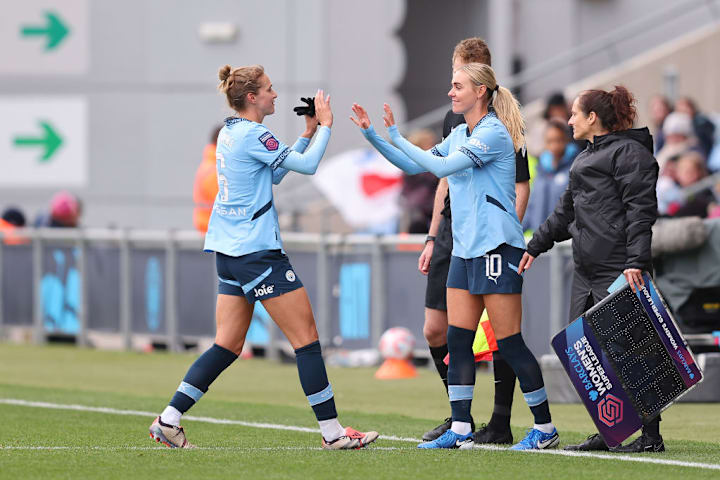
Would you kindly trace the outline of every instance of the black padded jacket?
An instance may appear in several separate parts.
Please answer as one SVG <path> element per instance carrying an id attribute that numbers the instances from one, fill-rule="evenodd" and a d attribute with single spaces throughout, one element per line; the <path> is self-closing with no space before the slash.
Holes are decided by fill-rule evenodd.
<path id="1" fill-rule="evenodd" d="M 569 185 L 552 213 L 534 234 L 527 248 L 528 253 L 535 257 L 550 249 L 554 243 L 573 238 L 573 257 L 576 269 L 587 275 L 621 271 L 629 267 L 651 271 L 651 249 L 652 227 L 658 215 L 656 192 L 658 165 L 653 155 L 652 137 L 647 128 L 614 132 L 596 137 L 576 158 L 570 171 Z"/>

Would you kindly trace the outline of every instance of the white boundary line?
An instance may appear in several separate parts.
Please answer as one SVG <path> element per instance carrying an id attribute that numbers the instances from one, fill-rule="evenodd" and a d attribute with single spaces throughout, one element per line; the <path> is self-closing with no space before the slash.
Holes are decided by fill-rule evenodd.
<path id="1" fill-rule="evenodd" d="M 600 454 L 559 450 L 533 450 L 532 453 L 576 457 L 593 458 L 616 461 L 623 461 L 715 470 L 720 470 L 720 464 L 710 464 L 639 456 L 608 454 Z M 0 398 L 0 404 L 38 408 L 79 411 L 110 414 L 149 417 L 156 417 L 157 413 L 135 410 L 123 410 L 105 407 L 96 407 L 73 404 L 61 404 L 6 398 Z M 256 428 L 313 433 L 319 433 L 318 429 L 280 424 L 262 423 L 186 415 L 184 420 L 215 424 L 235 425 Z M 146 450 L 153 450 L 159 447 L 102 447 L 4 446 L 0 446 L 0 450 Z M 300 447 L 236 448 L 224 448 L 206 448 L 211 450 L 317 450 L 314 448 Z M 382 434 L 381 439 L 413 443 L 420 443 L 420 439 L 408 437 L 386 436 Z M 507 449 L 498 446 L 476 446 L 476 448 L 484 450 L 499 451 Z M 394 447 L 373 447 L 373 449 L 394 450 Z"/>
<path id="2" fill-rule="evenodd" d="M 153 418 L 157 416 L 157 413 L 145 411 L 131 410 L 122 410 L 105 407 L 96 407 L 73 404 L 59 404 L 46 402 L 30 401 L 16 399 L 0 398 L 0 404 L 40 408 L 79 411 L 120 415 L 140 416 Z M 210 417 L 203 417 L 188 415 L 184 415 L 183 420 L 215 424 L 236 425 L 255 428 L 313 433 L 320 433 L 319 429 L 313 428 L 267 423 L 249 422 L 237 420 L 221 419 Z M 392 436 L 380 436 L 379 438 L 387 440 L 419 443 L 422 440 L 413 438 Z"/>
<path id="3" fill-rule="evenodd" d="M 123 446 L 16 446 L 0 446 L 0 451 L 6 450 L 21 451 L 51 451 L 55 450 L 70 451 L 146 451 L 159 450 L 166 451 L 169 449 L 164 446 L 142 447 L 129 445 Z M 193 450 L 226 451 L 246 452 L 249 451 L 322 451 L 322 447 L 194 447 Z M 400 450 L 405 450 L 397 447 L 373 447 L 372 450 L 381 450 L 385 451 Z"/>

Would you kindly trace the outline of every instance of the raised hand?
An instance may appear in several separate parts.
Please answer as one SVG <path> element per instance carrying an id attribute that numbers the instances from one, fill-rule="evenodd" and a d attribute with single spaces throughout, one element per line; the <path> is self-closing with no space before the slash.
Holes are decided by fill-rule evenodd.
<path id="1" fill-rule="evenodd" d="M 314 97 L 301 97 L 300 99 L 305 105 L 293 107 L 293 111 L 299 116 L 304 116 L 306 127 L 305 131 L 301 136 L 308 138 L 312 138 L 317 129 L 318 121 L 316 117 Z"/>
<path id="2" fill-rule="evenodd" d="M 312 138 L 316 131 L 318 126 L 318 120 L 316 116 L 304 115 L 305 123 L 305 132 L 301 135 L 307 138 Z"/>
<path id="3" fill-rule="evenodd" d="M 297 106 L 292 109 L 299 116 L 307 115 L 306 116 L 314 117 L 315 115 L 314 97 L 301 97 L 300 101 L 307 105 Z"/>
<path id="4" fill-rule="evenodd" d="M 330 104 L 330 95 L 325 96 L 323 90 L 318 90 L 314 100 L 316 115 L 318 122 L 323 126 L 331 127 L 333 123 L 333 115 Z"/>
<path id="5" fill-rule="evenodd" d="M 353 112 L 357 117 L 357 119 L 352 116 L 349 117 L 351 121 L 361 128 L 366 129 L 370 127 L 371 123 L 368 115 L 364 108 L 357 103 L 353 103 L 351 108 Z"/>
<path id="6" fill-rule="evenodd" d="M 384 105 L 383 103 L 383 109 L 385 113 L 383 117 L 385 127 L 389 127 L 395 125 L 395 122 L 393 113 L 389 105 L 390 104 L 385 103 Z"/>

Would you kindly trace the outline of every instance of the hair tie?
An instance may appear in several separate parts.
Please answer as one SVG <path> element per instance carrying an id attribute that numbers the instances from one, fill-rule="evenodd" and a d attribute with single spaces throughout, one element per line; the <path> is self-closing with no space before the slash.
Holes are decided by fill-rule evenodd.
<path id="1" fill-rule="evenodd" d="M 498 92 L 499 90 L 499 84 L 496 84 L 496 86 L 493 90 L 494 92 Z"/>

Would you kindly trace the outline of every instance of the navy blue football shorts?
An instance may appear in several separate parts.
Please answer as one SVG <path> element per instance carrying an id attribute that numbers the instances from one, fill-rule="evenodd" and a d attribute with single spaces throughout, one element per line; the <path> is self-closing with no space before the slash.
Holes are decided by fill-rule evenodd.
<path id="1" fill-rule="evenodd" d="M 293 269 L 287 256 L 280 250 L 264 250 L 236 257 L 230 256 L 216 252 L 216 265 L 219 281 L 218 293 L 227 295 L 244 296 L 251 305 L 258 300 L 263 300 L 281 295 L 304 286 Z"/>
<path id="2" fill-rule="evenodd" d="M 519 263 L 525 250 L 505 244 L 503 244 L 483 256 L 470 259 L 465 259 L 455 256 L 451 258 L 447 282 L 447 287 L 467 290 L 472 294 L 517 294 L 522 293 L 523 277 L 517 273 Z"/>

